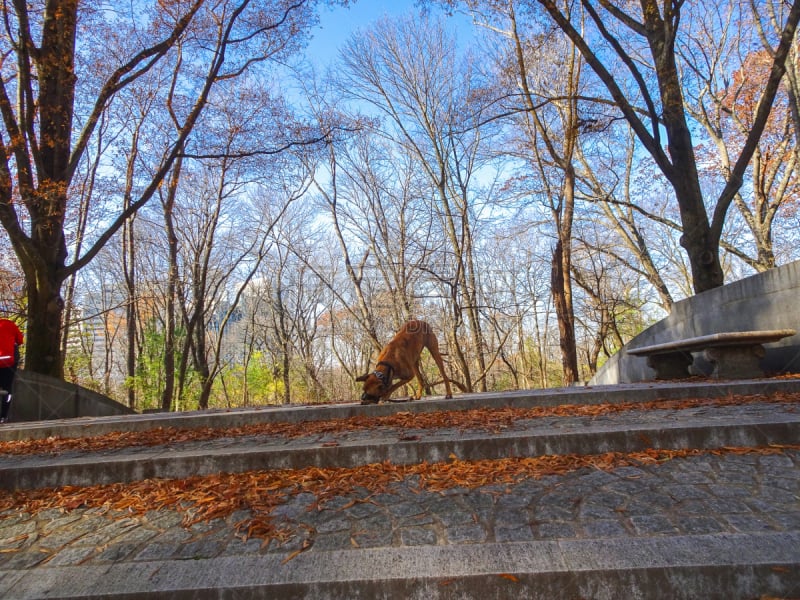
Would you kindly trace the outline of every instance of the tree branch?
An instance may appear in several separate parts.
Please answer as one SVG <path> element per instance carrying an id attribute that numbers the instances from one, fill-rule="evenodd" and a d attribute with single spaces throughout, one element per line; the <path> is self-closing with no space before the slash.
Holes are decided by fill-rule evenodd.
<path id="1" fill-rule="evenodd" d="M 110 99 L 119 91 L 149 71 L 175 44 L 184 32 L 205 0 L 196 0 L 188 12 L 180 19 L 169 36 L 157 44 L 141 51 L 126 63 L 115 70 L 103 86 L 85 125 L 80 134 L 71 155 L 68 174 L 68 179 L 72 177 L 90 140 L 101 114 L 105 109 Z"/>
<path id="2" fill-rule="evenodd" d="M 672 165 L 659 143 L 657 138 L 652 135 L 638 117 L 635 111 L 614 78 L 597 55 L 592 51 L 587 42 L 555 4 L 553 0 L 538 0 L 558 26 L 564 31 L 579 50 L 587 62 L 606 87 L 616 104 L 642 143 L 655 159 L 665 174 L 672 173 Z M 589 0 L 582 0 L 587 5 Z M 657 130 L 657 124 L 653 126 Z M 652 108 L 649 113 L 653 114 Z"/>
<path id="3" fill-rule="evenodd" d="M 781 81 L 786 70 L 785 62 L 791 50 L 800 17 L 800 0 L 794 0 L 785 25 L 781 35 L 779 44 L 774 54 L 772 69 L 757 107 L 755 119 L 746 139 L 741 153 L 732 170 L 724 189 L 717 201 L 710 229 L 710 235 L 716 240 L 720 240 L 727 212 L 734 197 L 741 186 L 745 172 L 756 149 L 767 122 Z"/>

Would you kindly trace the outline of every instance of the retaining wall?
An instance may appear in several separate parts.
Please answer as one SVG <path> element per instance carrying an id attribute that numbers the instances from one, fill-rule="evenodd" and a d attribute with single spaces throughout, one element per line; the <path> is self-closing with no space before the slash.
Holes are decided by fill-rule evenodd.
<path id="1" fill-rule="evenodd" d="M 685 338 L 730 331 L 781 329 L 794 329 L 800 332 L 800 260 L 702 293 L 675 303 L 669 316 L 642 332 L 606 362 L 587 384 L 596 385 L 638 382 L 654 379 L 655 372 L 646 365 L 646 358 L 628 355 L 626 350 Z M 781 373 L 800 373 L 800 333 L 774 344 L 765 345 L 766 354 L 760 365 L 768 374 Z M 710 366 L 696 354 L 695 365 L 707 373 Z"/>
<path id="2" fill-rule="evenodd" d="M 14 422 L 117 415 L 134 414 L 132 409 L 101 394 L 74 384 L 33 372 L 22 369 L 17 371 L 14 383 L 10 419 Z"/>

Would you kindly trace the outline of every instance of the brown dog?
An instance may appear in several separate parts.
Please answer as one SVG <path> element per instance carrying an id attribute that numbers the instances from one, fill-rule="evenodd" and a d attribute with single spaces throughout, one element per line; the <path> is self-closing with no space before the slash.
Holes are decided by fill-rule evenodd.
<path id="1" fill-rule="evenodd" d="M 357 377 L 356 382 L 364 382 L 361 404 L 370 404 L 377 403 L 381 400 L 388 400 L 393 391 L 407 383 L 416 375 L 420 387 L 414 399 L 419 400 L 423 390 L 423 382 L 419 369 L 419 359 L 423 348 L 427 348 L 442 375 L 446 389 L 446 398 L 452 398 L 450 382 L 445 372 L 436 337 L 430 325 L 422 321 L 413 320 L 406 323 L 395 336 L 384 348 L 378 357 L 376 368 L 373 372 Z M 391 383 L 397 378 L 397 383 Z"/>

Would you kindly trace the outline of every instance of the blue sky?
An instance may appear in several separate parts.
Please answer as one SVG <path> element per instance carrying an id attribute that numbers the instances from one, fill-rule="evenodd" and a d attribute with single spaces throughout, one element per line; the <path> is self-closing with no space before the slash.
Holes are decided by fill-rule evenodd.
<path id="1" fill-rule="evenodd" d="M 320 13 L 320 25 L 313 30 L 313 37 L 308 46 L 306 54 L 309 60 L 322 67 L 329 65 L 336 57 L 339 49 L 354 31 L 367 26 L 371 23 L 385 17 L 394 17 L 411 13 L 419 10 L 415 5 L 415 0 L 358 0 L 348 8 L 339 8 L 330 9 L 323 7 Z M 463 22 L 467 18 L 462 16 L 458 19 Z"/>
<path id="2" fill-rule="evenodd" d="M 344 41 L 349 37 L 352 32 L 386 16 L 397 16 L 406 14 L 414 9 L 414 0 L 359 0 L 347 8 L 338 7 L 331 9 L 322 6 L 320 13 L 320 25 L 314 29 L 314 37 L 307 48 L 307 56 L 312 60 L 326 64 L 332 60 Z"/>

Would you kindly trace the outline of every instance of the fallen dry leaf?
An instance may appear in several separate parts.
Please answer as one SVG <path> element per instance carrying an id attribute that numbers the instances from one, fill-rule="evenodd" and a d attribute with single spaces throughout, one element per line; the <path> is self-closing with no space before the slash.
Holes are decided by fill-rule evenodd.
<path id="1" fill-rule="evenodd" d="M 283 565 L 290 561 L 303 552 L 309 549 L 313 544 L 310 539 L 305 539 L 301 547 L 288 555 L 282 562 Z"/>

